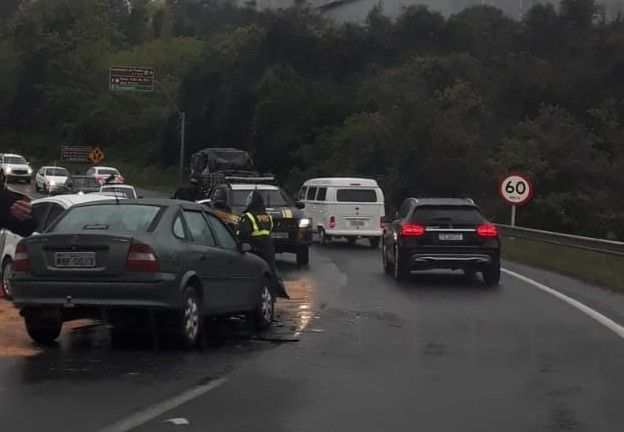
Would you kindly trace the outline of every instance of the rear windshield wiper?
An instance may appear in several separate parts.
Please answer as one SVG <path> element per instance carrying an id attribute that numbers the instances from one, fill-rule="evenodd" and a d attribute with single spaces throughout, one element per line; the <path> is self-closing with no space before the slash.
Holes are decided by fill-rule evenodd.
<path id="1" fill-rule="evenodd" d="M 84 226 L 83 225 L 83 230 L 107 230 L 109 227 L 109 225 L 105 224 L 88 224 Z"/>

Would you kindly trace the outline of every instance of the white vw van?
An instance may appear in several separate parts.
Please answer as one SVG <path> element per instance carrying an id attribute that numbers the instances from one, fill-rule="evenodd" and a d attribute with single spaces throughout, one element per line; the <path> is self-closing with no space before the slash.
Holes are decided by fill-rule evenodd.
<path id="1" fill-rule="evenodd" d="M 379 244 L 385 222 L 385 215 L 384 196 L 376 181 L 371 179 L 334 177 L 336 178 L 317 178 L 306 181 L 299 191 L 298 200 L 304 204 L 305 216 L 313 220 L 314 230 L 318 235 L 321 242 L 326 243 L 337 237 L 346 238 L 350 243 L 354 243 L 358 238 L 368 238 L 371 248 L 377 248 Z"/>

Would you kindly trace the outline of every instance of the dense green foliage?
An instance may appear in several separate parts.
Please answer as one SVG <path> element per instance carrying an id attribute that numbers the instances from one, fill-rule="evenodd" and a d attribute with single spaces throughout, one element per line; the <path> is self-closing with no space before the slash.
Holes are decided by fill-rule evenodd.
<path id="1" fill-rule="evenodd" d="M 251 150 L 260 168 L 277 173 L 292 192 L 308 177 L 323 175 L 372 175 L 382 182 L 390 208 L 406 196 L 471 196 L 483 205 L 490 216 L 505 222 L 509 211 L 496 196 L 497 177 L 510 170 L 520 170 L 533 177 L 537 186 L 536 201 L 518 212 L 521 225 L 624 239 L 624 21 L 597 20 L 593 0 L 563 0 L 559 9 L 537 4 L 520 23 L 487 6 L 471 7 L 447 19 L 420 6 L 407 8 L 397 20 L 389 20 L 379 8 L 371 11 L 365 25 L 336 25 L 303 8 L 260 13 L 233 8 L 216 0 L 170 0 L 163 2 L 112 0 L 24 0 L 19 11 L 14 7 L 2 16 L 0 47 L 0 148 L 43 157 L 55 157 L 59 144 L 103 145 L 109 156 L 136 164 L 169 166 L 178 162 L 177 117 L 161 92 L 150 94 L 113 94 L 107 88 L 107 69 L 113 65 L 153 65 L 160 83 L 187 114 L 187 144 L 191 152 L 207 146 L 233 146 Z"/>

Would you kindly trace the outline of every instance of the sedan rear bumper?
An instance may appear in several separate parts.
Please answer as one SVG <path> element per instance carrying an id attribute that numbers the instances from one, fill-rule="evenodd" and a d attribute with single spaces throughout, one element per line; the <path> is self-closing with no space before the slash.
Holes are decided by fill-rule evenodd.
<path id="1" fill-rule="evenodd" d="M 181 304 L 181 298 L 175 274 L 164 273 L 161 280 L 132 282 L 124 281 L 100 281 L 82 280 L 78 281 L 48 280 L 35 280 L 23 278 L 13 278 L 13 303 L 18 308 L 46 306 L 70 308 L 91 307 L 128 307 L 178 309 Z"/>

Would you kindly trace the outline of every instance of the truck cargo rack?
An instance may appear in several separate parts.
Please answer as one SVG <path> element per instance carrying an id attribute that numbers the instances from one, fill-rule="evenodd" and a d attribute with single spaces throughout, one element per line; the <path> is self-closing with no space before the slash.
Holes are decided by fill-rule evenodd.
<path id="1" fill-rule="evenodd" d="M 267 173 L 262 174 L 254 171 L 227 170 L 225 171 L 220 171 L 208 174 L 201 174 L 193 177 L 190 182 L 198 184 L 204 187 L 209 187 L 221 184 L 239 183 L 252 184 L 277 184 L 277 179 L 273 174 Z"/>

